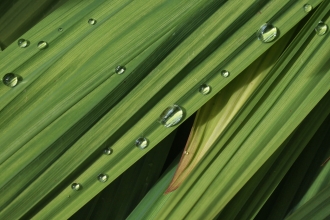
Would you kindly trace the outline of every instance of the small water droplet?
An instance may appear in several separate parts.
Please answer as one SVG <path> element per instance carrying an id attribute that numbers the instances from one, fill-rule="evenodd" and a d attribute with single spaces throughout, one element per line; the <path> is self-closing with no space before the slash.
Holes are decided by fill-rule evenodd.
<path id="1" fill-rule="evenodd" d="M 183 110 L 177 105 L 172 105 L 174 106 L 170 106 L 163 111 L 158 120 L 158 122 L 165 126 L 166 127 L 171 127 L 176 125 L 180 123 L 183 118 Z"/>
<path id="2" fill-rule="evenodd" d="M 19 77 L 16 75 L 12 73 L 7 73 L 7 75 L 6 73 L 2 79 L 3 83 L 7 86 L 11 87 L 15 87 L 18 83 L 19 81 Z"/>
<path id="3" fill-rule="evenodd" d="M 113 151 L 112 150 L 111 148 L 105 148 L 103 152 L 105 155 L 111 155 Z"/>
<path id="4" fill-rule="evenodd" d="M 23 39 L 19 39 L 18 42 L 19 47 L 24 48 L 28 47 L 30 43 L 28 40 Z"/>
<path id="5" fill-rule="evenodd" d="M 97 22 L 95 19 L 91 18 L 88 20 L 88 23 L 91 25 L 95 25 Z"/>
<path id="6" fill-rule="evenodd" d="M 108 180 L 108 175 L 104 174 L 99 174 L 97 178 L 98 178 L 99 181 L 104 183 L 105 182 Z"/>
<path id="7" fill-rule="evenodd" d="M 199 89 L 199 92 L 204 95 L 206 95 L 210 93 L 211 89 L 211 87 L 210 86 L 206 84 L 202 84 Z"/>
<path id="8" fill-rule="evenodd" d="M 135 145 L 135 146 L 139 147 L 141 149 L 145 149 L 148 145 L 148 140 L 146 138 L 142 137 L 141 137 L 137 139 L 136 138 Z"/>
<path id="9" fill-rule="evenodd" d="M 187 155 L 190 153 L 188 151 L 184 151 L 184 154 Z"/>
<path id="10" fill-rule="evenodd" d="M 61 32 L 63 31 L 63 28 L 58 28 L 58 31 Z"/>
<path id="11" fill-rule="evenodd" d="M 79 183 L 73 183 L 71 186 L 72 189 L 76 191 L 78 191 L 82 189 L 82 185 Z"/>
<path id="12" fill-rule="evenodd" d="M 321 36 L 325 34 L 327 32 L 328 28 L 328 26 L 322 21 L 320 21 L 316 27 L 315 30 L 317 34 L 317 35 Z"/>
<path id="13" fill-rule="evenodd" d="M 266 23 L 267 24 L 262 25 L 258 31 L 257 32 L 257 36 L 259 40 L 265 43 L 271 42 L 272 41 L 277 37 L 278 33 L 278 29 L 274 26 Z"/>
<path id="14" fill-rule="evenodd" d="M 311 11 L 313 8 L 313 6 L 309 4 L 305 4 L 303 8 L 306 13 L 307 11 L 307 13 Z"/>
<path id="15" fill-rule="evenodd" d="M 45 41 L 40 41 L 37 46 L 39 49 L 44 49 L 48 47 L 48 43 Z"/>
<path id="16" fill-rule="evenodd" d="M 123 74 L 126 70 L 127 69 L 123 66 L 120 66 L 120 65 L 116 67 L 115 72 L 120 75 L 121 74 Z"/>
<path id="17" fill-rule="evenodd" d="M 229 77 L 230 73 L 226 70 L 222 70 L 221 73 L 222 76 L 226 78 Z"/>

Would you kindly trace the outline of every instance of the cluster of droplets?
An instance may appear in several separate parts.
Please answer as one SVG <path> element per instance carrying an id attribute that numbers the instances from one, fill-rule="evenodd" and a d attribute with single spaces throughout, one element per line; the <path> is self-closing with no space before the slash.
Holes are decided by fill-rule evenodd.
<path id="1" fill-rule="evenodd" d="M 180 106 L 176 105 L 173 105 L 168 107 L 162 112 L 157 121 L 162 125 L 166 127 L 172 127 L 178 125 L 182 120 L 184 116 L 184 112 L 182 108 Z M 138 137 L 135 142 L 135 146 L 141 149 L 145 149 L 149 145 L 149 141 L 147 138 L 143 137 Z"/>
<path id="2" fill-rule="evenodd" d="M 184 116 L 184 111 L 179 105 L 173 105 L 166 108 L 161 114 L 158 119 L 158 122 L 162 125 L 166 127 L 171 127 L 175 126 L 181 122 Z M 277 38 L 278 34 L 278 28 L 268 23 L 266 23 L 261 26 L 257 32 L 257 37 L 260 41 L 264 43 L 268 43 L 273 41 Z M 135 146 L 141 149 L 144 149 L 148 146 L 149 142 L 145 137 L 138 137 L 135 142 Z M 322 22 L 319 22 L 315 30 L 318 35 L 323 35 L 328 31 L 328 26 Z M 206 84 L 202 84 L 199 88 L 199 92 L 204 95 L 208 95 L 211 91 L 211 87 Z M 115 69 L 115 73 L 119 74 L 123 74 L 126 70 L 125 66 L 118 65 Z M 105 183 L 108 179 L 108 175 L 104 174 L 99 174 L 97 178 L 99 182 Z M 18 43 L 20 47 L 24 48 L 30 45 L 28 40 L 20 39 Z M 48 43 L 44 41 L 40 41 L 38 44 L 38 49 L 43 49 L 47 47 Z M 72 189 L 76 191 L 80 190 L 82 188 L 81 184 L 77 183 L 72 183 Z M 305 4 L 303 8 L 305 12 L 310 12 L 313 8 L 310 4 Z M 221 75 L 225 78 L 229 77 L 230 73 L 226 70 L 222 70 Z M 112 148 L 106 148 L 103 153 L 106 155 L 112 154 Z M 97 21 L 92 18 L 87 21 L 91 25 L 95 25 Z M 188 151 L 184 151 L 184 155 L 189 155 Z M 7 77 L 6 82 L 12 81 Z M 58 31 L 63 31 L 63 29 L 59 27 Z M 7 83 L 10 84 L 16 84 L 14 83 Z"/>
<path id="3" fill-rule="evenodd" d="M 28 40 L 24 39 L 19 39 L 18 42 L 17 41 L 19 47 L 23 48 L 27 48 L 30 44 L 30 42 Z M 40 41 L 37 45 L 37 48 L 40 49 L 44 49 L 48 47 L 49 46 L 48 42 L 44 41 Z M 88 23 L 91 25 L 95 25 L 97 21 L 94 19 L 92 18 L 88 20 Z M 64 29 L 60 27 L 59 29 L 58 27 L 58 32 L 63 32 Z"/>
<path id="4" fill-rule="evenodd" d="M 144 138 L 138 138 L 135 143 L 135 147 L 136 146 L 142 149 L 146 148 L 148 145 L 148 140 Z M 104 183 L 108 180 L 109 176 L 106 174 L 100 174 L 97 176 L 97 180 L 100 182 Z M 124 66 L 118 65 L 115 69 L 115 73 L 117 73 L 119 75 L 123 74 L 126 70 L 126 67 Z M 106 155 L 111 155 L 113 152 L 114 151 L 110 148 L 106 148 L 103 150 L 103 154 Z M 73 183 L 72 185 L 72 189 L 76 191 L 79 191 L 75 188 L 78 187 L 77 184 L 81 187 L 78 188 L 81 189 L 82 188 L 80 184 L 76 183 Z M 95 25 L 97 21 L 96 20 L 91 18 L 91 19 L 87 20 L 90 25 Z M 63 31 L 63 29 L 58 29 L 59 32 Z"/>
<path id="5" fill-rule="evenodd" d="M 19 47 L 22 48 L 27 48 L 30 44 L 30 42 L 28 40 L 24 39 L 19 39 L 18 42 L 17 41 Z M 37 48 L 40 49 L 44 49 L 48 47 L 48 43 L 45 41 L 39 41 L 37 45 Z"/>
<path id="6" fill-rule="evenodd" d="M 177 105 L 172 105 L 165 109 L 160 116 L 158 120 L 159 123 L 166 127 L 171 127 L 176 125 L 180 123 L 183 118 L 184 113 L 181 107 Z M 278 32 L 277 28 L 269 24 L 264 24 L 257 32 L 258 39 L 264 42 L 269 42 L 273 41 L 276 37 Z M 12 73 L 8 73 L 3 77 L 3 81 L 5 85 L 12 87 L 16 86 L 18 82 L 18 77 Z M 135 142 L 135 146 L 141 149 L 145 149 L 148 145 L 149 141 L 144 137 L 139 137 Z M 199 92 L 205 95 L 209 94 L 211 90 L 211 86 L 204 84 L 200 86 Z M 28 47 L 31 43 L 25 39 L 19 39 L 18 42 L 19 47 L 24 48 Z M 105 183 L 108 179 L 108 175 L 104 174 L 99 174 L 97 178 L 99 182 Z M 48 43 L 45 41 L 40 41 L 37 45 L 38 49 L 45 49 L 48 47 Z M 120 75 L 126 71 L 125 67 L 120 65 L 115 68 L 115 72 Z M 79 183 L 74 183 L 70 186 L 73 190 L 78 191 L 82 189 L 82 185 Z M 112 148 L 107 148 L 102 152 L 106 155 L 112 154 Z M 224 77 L 229 77 L 229 72 L 224 69 L 220 74 Z M 87 21 L 91 25 L 95 25 L 97 21 L 92 18 Z M 64 28 L 59 28 L 58 31 L 62 32 Z M 307 6 L 305 6 L 305 11 L 309 10 Z M 323 30 L 320 25 L 317 27 L 321 30 Z M 189 154 L 185 150 L 184 154 Z"/>
<path id="7" fill-rule="evenodd" d="M 2 80 L 4 84 L 10 87 L 14 87 L 18 84 L 19 80 L 18 76 L 12 73 L 9 73 L 4 76 Z M 148 145 L 148 140 L 144 138 L 140 138 L 136 140 L 135 145 L 140 148 L 143 149 L 147 147 Z M 19 39 L 17 43 L 20 48 L 27 48 L 30 44 L 29 40 L 23 39 Z M 41 50 L 45 49 L 49 46 L 48 42 L 44 41 L 39 41 L 37 45 L 37 48 Z M 99 174 L 97 178 L 99 182 L 105 183 L 108 179 L 108 175 L 104 174 Z M 127 69 L 123 66 L 116 66 L 115 71 L 118 75 L 123 74 L 126 70 Z M 71 186 L 72 190 L 77 191 L 81 190 L 83 186 L 79 183 L 73 183 Z M 112 150 L 111 148 L 107 148 L 102 152 L 106 155 L 111 155 L 113 151 Z M 95 25 L 97 21 L 92 18 L 87 21 L 91 25 Z M 58 28 L 58 32 L 63 32 L 63 28 Z"/>
<path id="8" fill-rule="evenodd" d="M 266 23 L 262 25 L 257 32 L 257 38 L 261 41 L 265 43 L 271 42 L 275 40 L 278 35 L 279 32 L 277 28 L 271 24 L 267 23 Z M 327 33 L 328 29 L 328 25 L 326 24 L 322 21 L 320 21 L 315 28 L 315 31 L 317 35 L 321 36 Z M 309 4 L 305 4 L 303 7 L 303 10 L 307 13 L 311 12 L 313 10 L 313 6 Z"/>

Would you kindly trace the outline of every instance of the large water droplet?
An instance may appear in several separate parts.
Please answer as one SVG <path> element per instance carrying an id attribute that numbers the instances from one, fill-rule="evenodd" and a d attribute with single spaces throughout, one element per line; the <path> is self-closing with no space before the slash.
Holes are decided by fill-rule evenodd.
<path id="1" fill-rule="evenodd" d="M 39 49 L 44 49 L 48 47 L 48 43 L 45 41 L 40 41 L 37 46 Z"/>
<path id="2" fill-rule="evenodd" d="M 73 183 L 71 186 L 72 189 L 76 191 L 78 191 L 82 189 L 82 185 L 79 183 Z"/>
<path id="3" fill-rule="evenodd" d="M 148 140 L 146 138 L 142 137 L 138 138 L 135 142 L 135 146 L 140 147 L 138 148 L 145 149 L 148 145 Z"/>
<path id="4" fill-rule="evenodd" d="M 27 40 L 23 39 L 19 39 L 18 42 L 18 46 L 22 48 L 25 48 L 29 46 L 30 42 Z"/>
<path id="5" fill-rule="evenodd" d="M 211 89 L 211 87 L 210 86 L 206 84 L 202 84 L 199 89 L 199 92 L 204 95 L 206 95 L 210 93 Z"/>
<path id="6" fill-rule="evenodd" d="M 303 8 L 306 13 L 307 11 L 307 13 L 311 11 L 313 9 L 312 5 L 308 4 L 305 4 Z"/>
<path id="7" fill-rule="evenodd" d="M 317 34 L 318 35 L 322 36 L 323 35 L 327 32 L 328 28 L 328 26 L 322 21 L 320 21 L 316 27 L 315 30 Z"/>
<path id="8" fill-rule="evenodd" d="M 258 39 L 265 43 L 271 42 L 272 41 L 277 37 L 278 33 L 278 29 L 274 26 L 266 23 L 267 24 L 262 25 L 258 31 L 257 30 L 257 35 Z"/>
<path id="9" fill-rule="evenodd" d="M 163 111 L 158 120 L 159 122 L 160 123 L 166 127 L 171 127 L 176 125 L 180 123 L 183 118 L 183 110 L 177 105 L 172 105 L 174 106 L 170 106 Z"/>
<path id="10" fill-rule="evenodd" d="M 123 66 L 120 66 L 120 65 L 116 67 L 115 72 L 120 75 L 121 74 L 123 74 L 126 70 L 127 69 Z"/>
<path id="11" fill-rule="evenodd" d="M 230 73 L 226 70 L 222 70 L 221 73 L 222 76 L 226 78 L 229 77 Z"/>
<path id="12" fill-rule="evenodd" d="M 113 151 L 112 150 L 111 148 L 105 148 L 103 152 L 105 155 L 111 155 Z"/>
<path id="13" fill-rule="evenodd" d="M 88 22 L 90 25 L 94 25 L 98 22 L 94 19 L 92 18 L 88 20 Z"/>
<path id="14" fill-rule="evenodd" d="M 104 183 L 105 182 L 108 180 L 108 175 L 104 174 L 99 174 L 97 178 L 98 178 L 99 181 Z"/>
<path id="15" fill-rule="evenodd" d="M 15 87 L 18 83 L 19 81 L 19 77 L 16 75 L 12 73 L 7 73 L 7 75 L 6 73 L 2 79 L 3 83 L 7 86 L 11 87 Z"/>

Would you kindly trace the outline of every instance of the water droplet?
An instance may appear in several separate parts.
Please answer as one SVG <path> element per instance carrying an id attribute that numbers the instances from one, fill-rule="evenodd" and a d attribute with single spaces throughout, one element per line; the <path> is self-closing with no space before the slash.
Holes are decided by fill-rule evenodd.
<path id="1" fill-rule="evenodd" d="M 6 74 L 5 74 L 2 80 L 5 85 L 11 87 L 15 87 L 17 85 L 19 81 L 19 77 L 16 75 L 12 73 L 8 73 Z"/>
<path id="2" fill-rule="evenodd" d="M 88 20 L 88 23 L 91 25 L 95 25 L 97 21 L 96 20 L 91 18 L 91 19 Z"/>
<path id="3" fill-rule="evenodd" d="M 328 28 L 328 26 L 322 21 L 320 21 L 316 27 L 315 30 L 317 34 L 317 35 L 321 36 L 325 34 L 327 32 Z"/>
<path id="4" fill-rule="evenodd" d="M 48 43 L 44 41 L 40 41 L 37 46 L 39 49 L 44 49 L 48 47 Z"/>
<path id="5" fill-rule="evenodd" d="M 206 84 L 202 84 L 199 89 L 199 92 L 204 95 L 206 95 L 210 93 L 211 89 L 211 87 L 210 86 Z"/>
<path id="6" fill-rule="evenodd" d="M 143 137 L 138 138 L 135 142 L 135 146 L 139 147 L 141 149 L 145 149 L 148 145 L 148 140 L 145 138 Z"/>
<path id="7" fill-rule="evenodd" d="M 188 151 L 184 151 L 184 154 L 187 155 L 190 153 Z"/>
<path id="8" fill-rule="evenodd" d="M 63 31 L 63 28 L 58 28 L 58 31 L 61 32 Z"/>
<path id="9" fill-rule="evenodd" d="M 258 39 L 265 43 L 271 42 L 272 41 L 276 38 L 278 33 L 278 29 L 274 26 L 266 23 L 267 24 L 262 25 L 258 31 L 257 30 L 257 35 Z"/>
<path id="10" fill-rule="evenodd" d="M 176 125 L 181 122 L 181 121 L 183 118 L 183 110 L 177 105 L 172 105 L 174 106 L 170 106 L 163 111 L 158 120 L 158 122 L 165 126 L 166 127 L 171 127 Z"/>
<path id="11" fill-rule="evenodd" d="M 303 8 L 305 12 L 309 12 L 313 9 L 312 5 L 308 4 L 305 4 Z"/>
<path id="12" fill-rule="evenodd" d="M 126 68 L 123 66 L 117 66 L 115 70 L 116 73 L 119 74 L 123 74 L 125 72 Z"/>
<path id="13" fill-rule="evenodd" d="M 99 181 L 104 183 L 105 182 L 108 180 L 108 175 L 104 174 L 99 174 L 97 178 L 98 178 Z"/>
<path id="14" fill-rule="evenodd" d="M 72 189 L 76 191 L 78 191 L 82 189 L 82 185 L 79 183 L 73 183 L 71 186 Z"/>
<path id="15" fill-rule="evenodd" d="M 222 70 L 221 73 L 222 76 L 226 78 L 229 77 L 230 73 L 226 70 Z"/>
<path id="16" fill-rule="evenodd" d="M 18 42 L 19 47 L 24 48 L 28 47 L 30 43 L 28 40 L 23 39 L 19 39 Z"/>
<path id="17" fill-rule="evenodd" d="M 108 148 L 104 149 L 103 153 L 106 155 L 111 155 L 113 151 L 112 150 L 111 148 Z"/>

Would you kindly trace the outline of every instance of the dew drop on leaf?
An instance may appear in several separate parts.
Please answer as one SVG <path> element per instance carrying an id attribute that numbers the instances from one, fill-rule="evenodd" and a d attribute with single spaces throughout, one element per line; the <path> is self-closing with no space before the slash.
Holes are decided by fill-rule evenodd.
<path id="1" fill-rule="evenodd" d="M 168 107 L 163 111 L 158 120 L 158 122 L 166 127 L 171 127 L 176 125 L 180 123 L 183 118 L 183 111 L 180 106 L 176 105 L 173 105 Z"/>

